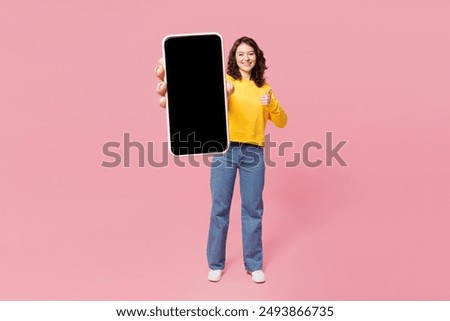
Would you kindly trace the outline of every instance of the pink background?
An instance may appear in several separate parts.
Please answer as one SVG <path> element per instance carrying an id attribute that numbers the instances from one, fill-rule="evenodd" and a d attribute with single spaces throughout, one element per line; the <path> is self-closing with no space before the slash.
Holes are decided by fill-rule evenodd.
<path id="1" fill-rule="evenodd" d="M 226 1 L 220 5 L 213 1 L 48 1 L 26 1 L 0 0 L 0 68 L 1 142 L 0 173 L 0 300 L 450 300 L 450 201 L 449 137 L 450 103 L 450 4 L 447 0 L 307 1 Z M 165 112 L 159 108 L 154 68 L 161 53 L 161 41 L 165 34 L 216 31 L 224 36 L 226 53 L 235 39 L 245 34 L 256 39 L 264 51 L 269 65 L 268 79 L 289 117 L 288 127 L 280 131 L 271 124 L 266 128 L 276 142 L 292 141 L 294 146 L 285 157 L 277 157 L 278 166 L 267 170 L 264 230 L 266 284 L 254 285 L 243 269 L 239 215 L 239 192 L 234 201 L 228 245 L 228 266 L 222 281 L 216 284 L 206 281 L 207 267 L 205 253 L 210 204 L 208 167 L 176 167 L 171 157 L 168 168 L 138 167 L 136 148 L 132 153 L 132 167 L 103 168 L 100 163 L 112 160 L 102 154 L 102 145 L 109 141 L 123 142 L 123 133 L 129 133 L 134 141 L 155 143 L 154 159 L 162 159 L 162 142 L 166 141 Z M 325 142 L 325 133 L 332 130 L 334 141 L 348 140 L 340 153 L 350 166 L 284 168 L 283 164 L 308 141 Z M 201 86 L 192 96 L 192 100 L 201 98 Z M 310 155 L 323 159 L 323 150 Z"/>

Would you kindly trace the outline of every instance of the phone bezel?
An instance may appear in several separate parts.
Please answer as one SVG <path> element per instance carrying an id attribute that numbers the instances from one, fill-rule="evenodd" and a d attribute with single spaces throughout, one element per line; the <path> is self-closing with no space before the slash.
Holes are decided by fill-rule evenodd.
<path id="1" fill-rule="evenodd" d="M 175 157 L 184 157 L 188 156 L 205 155 L 220 155 L 226 153 L 229 148 L 230 144 L 229 134 L 228 117 L 228 99 L 227 94 L 226 75 L 224 53 L 223 38 L 221 34 L 217 32 L 204 32 L 200 33 L 194 33 L 174 34 L 170 34 L 165 36 L 162 41 L 163 63 L 164 68 L 166 71 L 166 62 L 165 43 L 168 39 L 175 38 L 197 36 L 209 36 L 214 35 L 219 37 L 221 44 L 221 52 L 222 66 L 224 67 L 223 78 L 223 85 L 225 101 L 224 102 L 225 109 L 226 131 L 226 139 L 227 137 L 226 145 L 224 151 L 219 152 L 187 154 L 177 155 L 172 152 L 172 143 L 170 131 L 169 110 L 170 106 L 169 105 L 168 94 L 165 95 L 166 99 L 166 118 L 168 138 L 168 145 L 169 153 Z M 167 83 L 167 72 L 164 79 Z"/>

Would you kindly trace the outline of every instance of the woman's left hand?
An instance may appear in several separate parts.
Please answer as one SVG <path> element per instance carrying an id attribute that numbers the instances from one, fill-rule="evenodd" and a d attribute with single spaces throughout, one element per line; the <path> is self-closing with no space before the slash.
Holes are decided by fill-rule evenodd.
<path id="1" fill-rule="evenodd" d="M 268 94 L 263 95 L 260 97 L 260 101 L 262 105 L 267 106 L 270 104 L 271 100 L 271 94 L 270 96 L 271 89 L 268 89 L 270 90 L 266 93 Z"/>

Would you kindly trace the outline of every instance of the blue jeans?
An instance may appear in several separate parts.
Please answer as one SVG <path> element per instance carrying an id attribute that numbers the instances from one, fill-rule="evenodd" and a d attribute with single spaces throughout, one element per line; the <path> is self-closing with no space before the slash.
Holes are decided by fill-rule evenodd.
<path id="1" fill-rule="evenodd" d="M 207 250 L 207 258 L 210 269 L 224 269 L 225 263 L 226 242 L 229 224 L 230 209 L 237 171 L 239 171 L 239 178 L 242 203 L 241 208 L 244 265 L 247 271 L 253 271 L 262 269 L 263 254 L 262 245 L 262 229 L 263 201 L 262 196 L 264 184 L 265 170 L 263 147 L 239 143 L 232 143 L 225 154 L 214 157 L 211 169 L 211 182 L 212 204 Z"/>

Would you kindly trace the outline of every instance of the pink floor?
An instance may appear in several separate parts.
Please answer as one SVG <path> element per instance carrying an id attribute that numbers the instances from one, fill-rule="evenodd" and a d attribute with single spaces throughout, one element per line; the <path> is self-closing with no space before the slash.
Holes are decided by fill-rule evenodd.
<path id="1" fill-rule="evenodd" d="M 0 203 L 0 300 L 450 300 L 450 205 L 449 132 L 450 30 L 447 1 L 375 1 L 363 4 L 359 1 L 290 1 L 281 8 L 271 1 L 262 1 L 254 10 L 255 15 L 267 13 L 274 19 L 255 26 L 245 21 L 230 22 L 240 2 L 229 4 L 219 15 L 207 1 L 167 2 L 158 6 L 151 1 L 79 1 L 69 4 L 53 1 L 1 2 L 0 99 L 1 112 Z M 167 33 L 207 31 L 222 32 L 227 53 L 234 39 L 246 33 L 259 41 L 269 62 L 268 79 L 289 117 L 287 128 L 280 130 L 269 124 L 267 128 L 273 142 L 293 142 L 283 157 L 271 151 L 277 167 L 268 168 L 265 195 L 264 237 L 266 284 L 254 285 L 243 269 L 238 188 L 235 195 L 227 252 L 227 268 L 220 283 L 207 282 L 206 245 L 210 203 L 208 167 L 177 167 L 170 156 L 167 168 L 138 167 L 138 148 L 131 149 L 131 167 L 102 168 L 102 161 L 112 161 L 101 150 L 107 141 L 119 141 L 123 158 L 123 135 L 128 132 L 133 142 L 154 142 L 153 158 L 161 161 L 166 137 L 165 112 L 158 107 L 153 68 L 161 54 L 160 41 Z M 348 141 L 339 153 L 349 166 L 330 166 L 285 168 L 285 164 L 311 140 L 325 147 L 310 154 L 311 159 L 325 159 L 326 132 L 333 132 L 333 147 L 340 141 Z"/>

